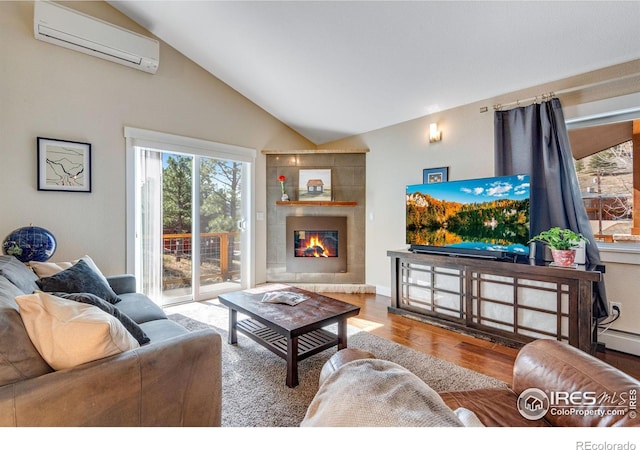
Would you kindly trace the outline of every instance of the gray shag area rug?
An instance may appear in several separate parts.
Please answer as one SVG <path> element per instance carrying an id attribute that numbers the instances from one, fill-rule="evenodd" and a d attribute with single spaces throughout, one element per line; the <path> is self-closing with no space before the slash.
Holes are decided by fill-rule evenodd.
<path id="1" fill-rule="evenodd" d="M 227 345 L 228 309 L 215 300 L 166 308 L 169 318 L 192 330 L 214 327 L 222 336 L 222 388 L 223 392 L 222 427 L 296 427 L 303 420 L 307 408 L 317 391 L 320 372 L 323 364 L 336 352 L 336 348 L 331 348 L 298 363 L 300 385 L 291 389 L 285 385 L 286 369 L 285 361 L 242 334 L 238 332 L 238 345 Z M 348 325 L 348 346 L 369 351 L 380 358 L 395 362 L 410 370 L 438 392 L 507 386 L 504 382 L 422 353 Z M 239 320 L 244 317 L 239 313 Z"/>

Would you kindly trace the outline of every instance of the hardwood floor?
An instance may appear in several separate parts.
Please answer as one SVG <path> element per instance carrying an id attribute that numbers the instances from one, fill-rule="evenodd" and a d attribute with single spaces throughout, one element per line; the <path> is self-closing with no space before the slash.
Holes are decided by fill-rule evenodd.
<path id="1" fill-rule="evenodd" d="M 375 294 L 357 294 L 327 293 L 325 295 L 362 307 L 358 317 L 348 319 L 348 324 L 419 351 L 501 380 L 510 383 L 514 363 L 518 350 L 411 319 L 387 312 L 387 308 L 390 304 L 390 298 Z M 624 371 L 634 377 L 640 380 L 640 357 L 610 350 L 606 350 L 595 355 L 600 359 Z"/>

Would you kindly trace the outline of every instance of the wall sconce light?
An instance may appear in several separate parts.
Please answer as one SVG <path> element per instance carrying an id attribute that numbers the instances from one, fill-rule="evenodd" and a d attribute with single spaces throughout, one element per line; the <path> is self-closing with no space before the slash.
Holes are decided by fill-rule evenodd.
<path id="1" fill-rule="evenodd" d="M 432 143 L 440 141 L 442 138 L 442 132 L 438 130 L 437 123 L 432 123 L 430 124 L 429 133 L 429 142 Z"/>

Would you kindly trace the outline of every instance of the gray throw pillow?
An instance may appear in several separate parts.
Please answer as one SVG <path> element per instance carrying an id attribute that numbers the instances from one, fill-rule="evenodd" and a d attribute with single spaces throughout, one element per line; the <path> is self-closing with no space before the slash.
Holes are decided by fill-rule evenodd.
<path id="1" fill-rule="evenodd" d="M 24 293 L 29 294 L 33 293 L 37 288 L 36 282 L 38 278 L 34 272 L 14 256 L 8 255 L 0 255 L 0 275 L 4 276 L 16 286 Z"/>
<path id="2" fill-rule="evenodd" d="M 119 320 L 122 324 L 132 335 L 138 342 L 141 346 L 150 342 L 150 339 L 137 323 L 124 313 L 112 305 L 96 295 L 89 293 L 52 293 L 52 295 L 66 299 L 72 300 L 81 303 L 89 304 L 97 307 Z"/>
<path id="3" fill-rule="evenodd" d="M 40 289 L 46 292 L 88 293 L 94 294 L 112 304 L 122 301 L 115 293 L 105 280 L 90 267 L 84 260 L 81 259 L 70 268 L 62 271 L 52 276 L 41 278 L 36 282 Z"/>

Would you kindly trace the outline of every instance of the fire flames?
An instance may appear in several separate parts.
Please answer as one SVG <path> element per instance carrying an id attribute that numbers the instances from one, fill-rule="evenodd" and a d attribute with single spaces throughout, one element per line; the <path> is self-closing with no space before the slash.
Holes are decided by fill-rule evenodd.
<path id="1" fill-rule="evenodd" d="M 319 235 L 311 235 L 307 240 L 306 244 L 307 245 L 303 244 L 302 249 L 302 256 L 307 257 L 331 257 L 328 250 L 323 243 Z"/>

